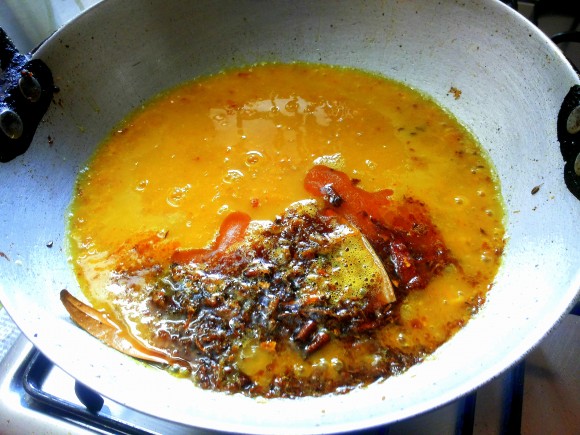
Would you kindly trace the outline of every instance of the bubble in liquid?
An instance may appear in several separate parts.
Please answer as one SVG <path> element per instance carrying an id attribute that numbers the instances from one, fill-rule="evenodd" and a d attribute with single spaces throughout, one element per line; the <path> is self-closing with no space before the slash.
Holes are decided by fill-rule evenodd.
<path id="1" fill-rule="evenodd" d="M 334 169 L 342 169 L 345 164 L 345 159 L 341 153 L 335 153 L 337 154 L 318 156 L 314 161 L 314 165 L 324 165 L 330 167 Z"/>
<path id="2" fill-rule="evenodd" d="M 337 371 L 341 371 L 344 367 L 344 363 L 338 358 L 337 357 L 333 357 L 330 362 L 332 367 L 333 368 Z"/>
<path id="3" fill-rule="evenodd" d="M 166 199 L 166 201 L 170 206 L 175 207 L 180 207 L 181 203 L 185 198 L 191 186 L 190 184 L 186 184 L 185 186 L 181 187 L 176 186 L 171 189 L 169 194 Z"/>
<path id="4" fill-rule="evenodd" d="M 140 181 L 139 182 L 135 188 L 135 190 L 139 191 L 140 192 L 144 191 L 147 186 L 148 186 L 149 182 L 149 180 L 145 179 Z"/>
<path id="5" fill-rule="evenodd" d="M 254 165 L 260 161 L 263 157 L 262 153 L 258 151 L 250 151 L 246 153 L 246 158 L 245 165 L 250 166 Z"/>
<path id="6" fill-rule="evenodd" d="M 223 204 L 217 211 L 218 215 L 221 215 L 228 212 L 229 210 L 229 206 L 227 204 Z"/>
<path id="7" fill-rule="evenodd" d="M 297 101 L 295 100 L 290 100 L 290 101 L 286 103 L 285 107 L 286 111 L 291 112 L 295 112 L 299 109 L 299 105 Z"/>
<path id="8" fill-rule="evenodd" d="M 239 180 L 244 177 L 244 173 L 238 170 L 228 170 L 227 173 L 222 180 L 224 183 L 229 184 L 233 183 Z"/>
<path id="9" fill-rule="evenodd" d="M 325 358 L 320 358 L 320 359 L 312 364 L 312 367 L 316 369 L 319 369 L 324 370 L 329 367 L 329 361 Z"/>
<path id="10" fill-rule="evenodd" d="M 483 263 L 489 263 L 492 261 L 492 257 L 490 253 L 487 251 L 483 251 L 480 257 L 480 258 Z"/>

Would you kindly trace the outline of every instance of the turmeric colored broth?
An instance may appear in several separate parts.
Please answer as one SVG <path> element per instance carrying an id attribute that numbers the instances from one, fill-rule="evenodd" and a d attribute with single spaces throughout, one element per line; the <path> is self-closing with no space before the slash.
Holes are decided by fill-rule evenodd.
<path id="1" fill-rule="evenodd" d="M 130 314 L 114 306 L 120 290 L 110 285 L 110 275 L 124 259 L 124 252 L 143 239 L 164 241 L 157 260 L 167 262 L 174 248 L 201 248 L 211 245 L 225 216 L 237 210 L 246 213 L 256 220 L 272 220 L 292 203 L 312 197 L 304 188 L 304 178 L 313 165 L 326 165 L 359 180 L 357 186 L 369 192 L 392 188 L 394 201 L 411 197 L 424 203 L 457 263 L 436 276 L 425 289 L 413 291 L 397 302 L 397 320 L 382 327 L 367 345 L 369 353 L 348 351 L 335 341 L 306 358 L 286 347 L 277 352 L 262 343 L 246 343 L 236 366 L 262 387 L 273 380 L 272 368 L 291 370 L 305 377 L 323 371 L 331 379 L 340 379 L 340 369 L 360 357 L 371 365 L 376 345 L 397 349 L 419 360 L 450 338 L 481 306 L 497 272 L 504 243 L 504 213 L 497 179 L 485 153 L 473 137 L 450 115 L 425 96 L 398 83 L 360 71 L 319 65 L 291 64 L 270 64 L 226 72 L 194 81 L 167 92 L 128 117 L 101 146 L 80 176 L 70 215 L 71 254 L 81 286 L 95 306 L 126 317 L 144 335 L 137 307 Z"/>

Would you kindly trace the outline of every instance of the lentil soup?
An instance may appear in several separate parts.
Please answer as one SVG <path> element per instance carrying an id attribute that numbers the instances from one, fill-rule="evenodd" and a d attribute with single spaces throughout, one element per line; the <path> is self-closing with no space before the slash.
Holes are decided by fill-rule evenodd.
<path id="1" fill-rule="evenodd" d="M 424 95 L 389 79 L 353 69 L 299 63 L 258 65 L 201 78 L 164 93 L 129 116 L 107 138 L 80 175 L 69 218 L 71 257 L 82 289 L 95 307 L 110 314 L 134 339 L 187 364 L 169 366 L 170 370 L 204 388 L 268 397 L 290 397 L 341 392 L 396 374 L 423 360 L 462 327 L 481 307 L 497 273 L 504 244 L 504 213 L 498 181 L 482 147 L 457 120 Z M 377 278 L 386 270 L 389 283 Z"/>

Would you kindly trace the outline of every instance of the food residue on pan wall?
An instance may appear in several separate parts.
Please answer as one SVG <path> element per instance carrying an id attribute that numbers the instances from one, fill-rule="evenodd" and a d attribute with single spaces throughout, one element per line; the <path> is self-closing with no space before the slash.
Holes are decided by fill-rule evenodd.
<path id="1" fill-rule="evenodd" d="M 453 95 L 454 99 L 458 100 L 461 96 L 462 95 L 462 91 L 459 89 L 453 86 L 449 89 L 448 95 Z"/>

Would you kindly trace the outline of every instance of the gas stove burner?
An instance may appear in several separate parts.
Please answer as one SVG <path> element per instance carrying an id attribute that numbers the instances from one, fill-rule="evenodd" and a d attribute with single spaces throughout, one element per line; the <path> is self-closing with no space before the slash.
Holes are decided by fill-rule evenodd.
<path id="1" fill-rule="evenodd" d="M 21 338 L 15 347 L 20 350 L 21 363 L 12 378 L 10 388 L 12 392 L 17 392 L 30 409 L 39 410 L 44 414 L 63 421 L 101 433 L 142 435 L 162 433 L 212 433 L 209 431 L 180 427 L 128 409 L 103 398 L 94 391 L 70 378 L 68 382 L 62 382 L 62 373 L 44 355 Z M 439 428 L 436 433 L 475 434 L 476 414 L 479 393 L 476 391 L 455 401 L 441 409 L 430 412 L 427 416 L 418 417 L 419 427 Z M 498 386 L 502 393 L 501 433 L 519 433 L 521 425 L 525 366 L 523 361 L 503 374 Z M 376 434 L 405 433 L 413 425 L 411 417 L 409 421 L 367 430 L 357 431 L 357 435 Z M 53 392 L 55 382 L 66 388 Z M 0 385 L 0 395 L 7 397 L 4 392 L 5 386 Z M 420 418 L 427 418 L 427 424 L 421 422 Z M 489 397 L 484 397 L 484 401 L 488 401 Z"/>

